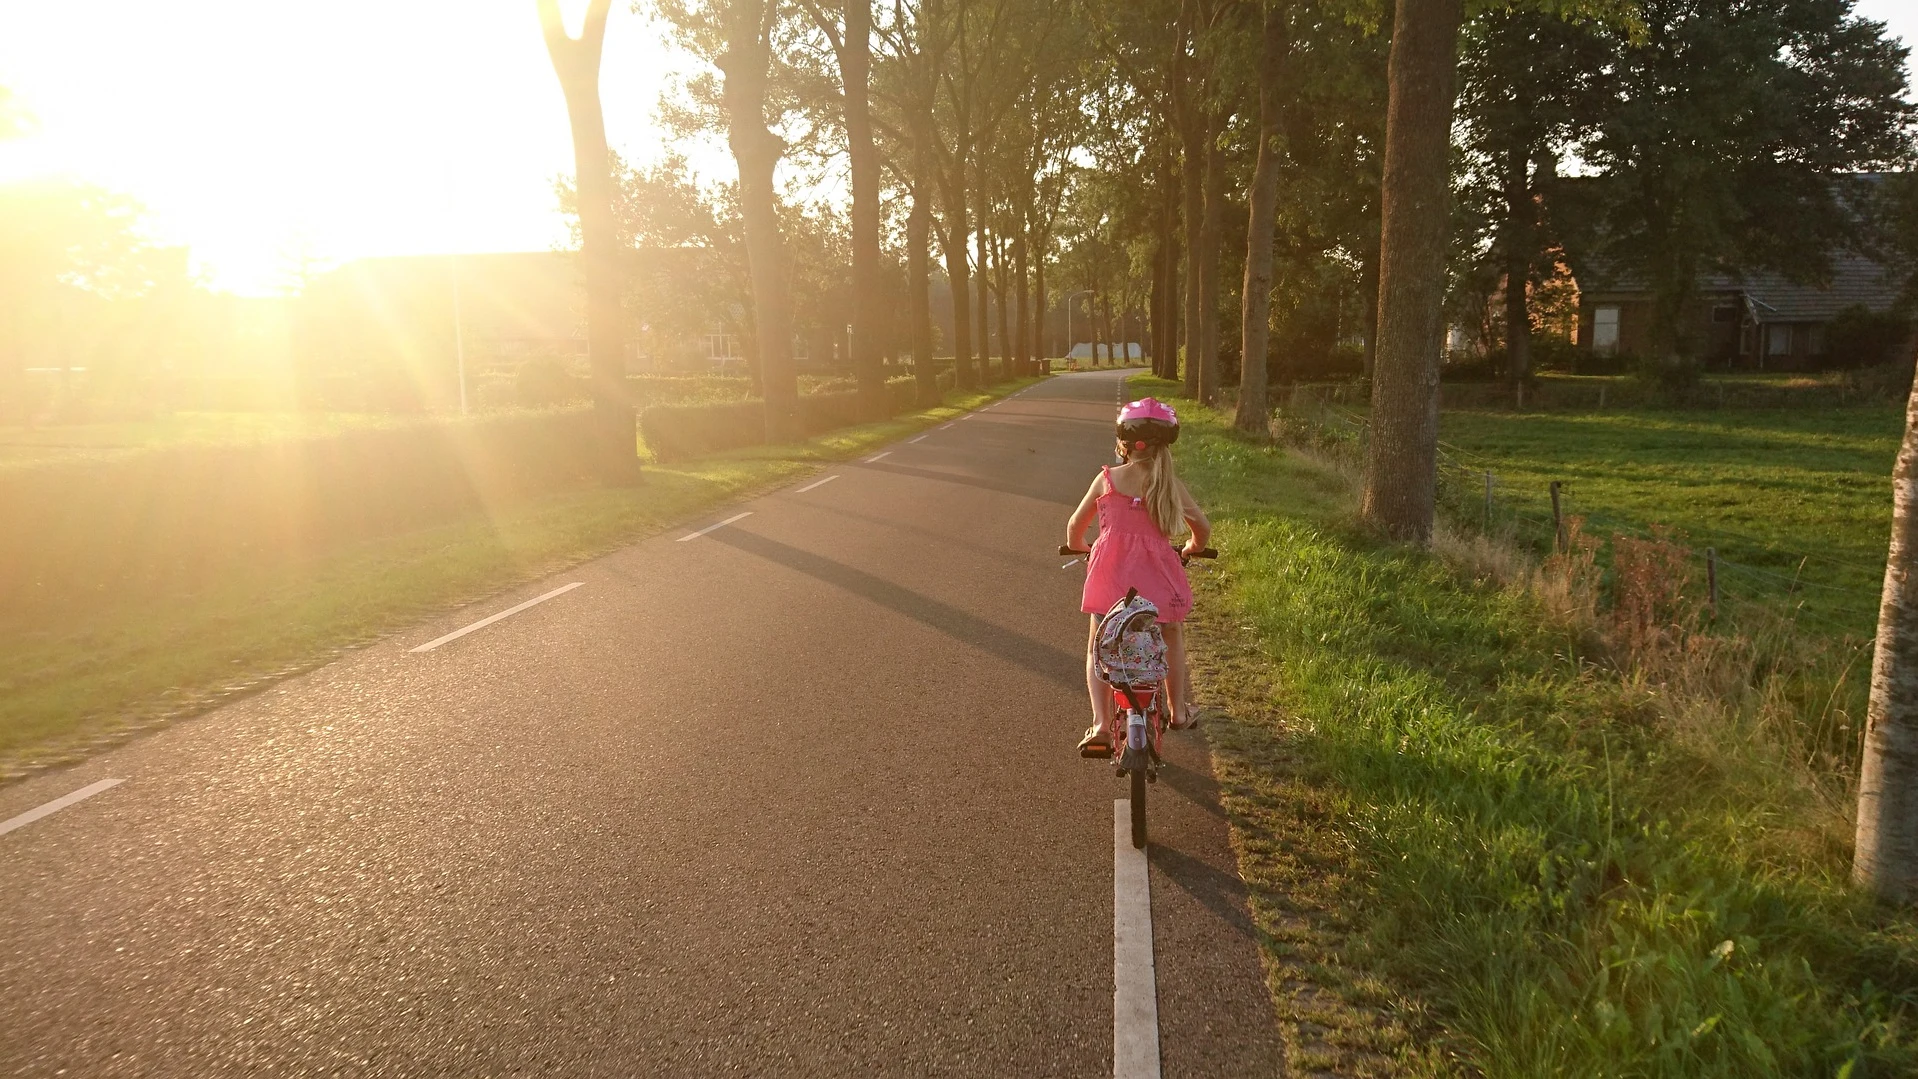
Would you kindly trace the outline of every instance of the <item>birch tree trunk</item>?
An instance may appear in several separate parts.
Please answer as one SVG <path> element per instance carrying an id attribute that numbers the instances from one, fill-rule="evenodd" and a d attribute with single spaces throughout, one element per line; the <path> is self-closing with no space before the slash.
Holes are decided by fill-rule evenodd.
<path id="1" fill-rule="evenodd" d="M 1918 572 L 1918 452 L 1918 386 L 1916 382 L 1907 405 L 1906 429 L 1893 475 L 1893 520 L 1875 644 L 1859 789 L 1853 880 L 1857 885 L 1890 902 L 1918 902 Z"/>
<path id="2" fill-rule="evenodd" d="M 581 230 L 581 267 L 585 283 L 587 338 L 593 405 L 593 441 L 603 480 L 613 484 L 636 483 L 640 477 L 634 416 L 625 385 L 625 358 L 621 303 L 622 267 L 612 206 L 612 179 L 598 85 L 604 34 L 612 0 L 591 0 L 579 38 L 573 39 L 565 30 L 557 0 L 539 0 L 538 13 L 545 43 L 565 96 L 575 154 L 577 204 Z"/>
<path id="3" fill-rule="evenodd" d="M 1275 215 L 1278 190 L 1282 100 L 1280 78 L 1287 48 L 1287 8 L 1275 5 L 1264 10 L 1259 68 L 1260 134 L 1255 171 L 1249 195 L 1249 217 L 1246 260 L 1242 288 L 1242 339 L 1240 387 L 1234 422 L 1236 429 L 1263 437 L 1269 433 L 1266 363 L 1269 343 Z"/>
<path id="4" fill-rule="evenodd" d="M 1435 508 L 1439 359 L 1443 333 L 1443 301 L 1448 234 L 1449 150 L 1455 91 L 1456 48 L 1462 14 L 1462 0 L 1398 0 L 1388 68 L 1389 94 L 1381 199 L 1382 218 L 1377 352 L 1372 389 L 1372 422 L 1365 458 L 1361 517 L 1393 537 L 1423 544 L 1430 541 Z"/>

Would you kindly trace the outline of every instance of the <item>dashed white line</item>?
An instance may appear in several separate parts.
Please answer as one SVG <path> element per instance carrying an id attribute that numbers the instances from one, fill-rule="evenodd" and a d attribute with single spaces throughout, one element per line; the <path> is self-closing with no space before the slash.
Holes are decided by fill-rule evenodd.
<path id="1" fill-rule="evenodd" d="M 0 834 L 4 834 L 50 815 L 120 784 L 125 781 L 119 777 L 100 780 L 0 823 Z"/>
<path id="2" fill-rule="evenodd" d="M 946 424 L 941 426 L 938 430 L 949 430 L 953 425 L 952 421 Z"/>
<path id="3" fill-rule="evenodd" d="M 884 451 L 866 459 L 866 463 L 875 463 L 888 455 L 893 451 Z"/>
<path id="4" fill-rule="evenodd" d="M 585 582 L 572 582 L 459 629 L 410 650 L 413 654 L 426 652 L 550 599 L 582 586 Z"/>
<path id="5" fill-rule="evenodd" d="M 917 443 L 922 441 L 929 437 L 929 434 L 923 434 L 910 440 L 909 439 L 909 444 Z"/>
<path id="6" fill-rule="evenodd" d="M 1161 1076 L 1147 855 L 1144 850 L 1132 847 L 1130 832 L 1130 802 L 1125 798 L 1114 802 L 1114 991 L 1113 1034 L 1115 1079 L 1157 1079 Z"/>
<path id="7" fill-rule="evenodd" d="M 805 493 L 839 478 L 839 474 L 831 474 L 813 483 L 799 489 L 796 493 Z"/>
<path id="8" fill-rule="evenodd" d="M 679 538 L 678 542 L 686 542 L 700 537 L 721 528 L 734 523 L 746 517 L 751 515 L 752 511 L 745 511 Z"/>

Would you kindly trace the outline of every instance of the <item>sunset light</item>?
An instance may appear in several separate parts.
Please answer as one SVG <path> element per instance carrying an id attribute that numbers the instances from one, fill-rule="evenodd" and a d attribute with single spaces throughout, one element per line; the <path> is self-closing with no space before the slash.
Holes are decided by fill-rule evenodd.
<path id="1" fill-rule="evenodd" d="M 551 185 L 573 167 L 564 108 L 529 0 L 357 0 L 299 5 L 218 0 L 158 4 L 131 0 L 0 5 L 0 80 L 32 119 L 29 137 L 0 144 L 0 181 L 63 174 L 130 195 L 148 206 L 156 240 L 192 245 L 195 262 L 216 286 L 255 294 L 283 289 L 304 263 L 329 264 L 373 254 L 547 249 L 566 237 Z M 622 5 L 609 25 L 603 89 L 611 144 L 640 161 L 657 156 L 661 149 L 651 119 L 668 65 L 684 63 Z M 575 22 L 585 2 L 567 4 Z"/>

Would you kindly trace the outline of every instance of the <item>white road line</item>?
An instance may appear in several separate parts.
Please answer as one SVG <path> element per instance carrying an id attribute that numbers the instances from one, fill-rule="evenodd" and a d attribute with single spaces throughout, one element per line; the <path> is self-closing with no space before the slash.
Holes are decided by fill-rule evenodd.
<path id="1" fill-rule="evenodd" d="M 678 542 L 686 542 L 700 537 L 721 528 L 734 523 L 750 515 L 754 511 L 745 511 L 679 538 Z"/>
<path id="2" fill-rule="evenodd" d="M 953 425 L 952 421 L 946 424 L 941 426 L 938 430 L 949 430 Z"/>
<path id="3" fill-rule="evenodd" d="M 922 434 L 910 440 L 909 439 L 909 444 L 918 443 L 930 436 Z"/>
<path id="4" fill-rule="evenodd" d="M 410 650 L 414 653 L 426 652 L 550 599 L 582 586 L 585 582 L 572 582 L 471 624 Z"/>
<path id="5" fill-rule="evenodd" d="M 839 478 L 839 474 L 834 474 L 825 477 L 813 483 L 799 489 L 796 493 L 805 493 Z"/>
<path id="6" fill-rule="evenodd" d="M 110 778 L 101 780 L 0 823 L 0 834 L 4 834 L 50 815 L 120 784 L 125 781 L 120 778 Z"/>
<path id="7" fill-rule="evenodd" d="M 1147 854 L 1131 845 L 1129 800 L 1119 799 L 1114 802 L 1114 1037 L 1114 1079 L 1159 1079 L 1161 1073 Z"/>
<path id="8" fill-rule="evenodd" d="M 884 451 L 866 459 L 866 463 L 875 463 L 888 455 L 893 451 Z"/>

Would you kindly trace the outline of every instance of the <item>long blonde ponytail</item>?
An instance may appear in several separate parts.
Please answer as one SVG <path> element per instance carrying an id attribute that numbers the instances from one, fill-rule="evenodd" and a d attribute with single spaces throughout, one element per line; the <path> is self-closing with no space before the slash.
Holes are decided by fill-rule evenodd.
<path id="1" fill-rule="evenodd" d="M 1169 540 L 1175 538 L 1184 529 L 1183 508 L 1170 446 L 1152 443 L 1147 449 L 1146 474 L 1143 498 L 1150 517 Z"/>

